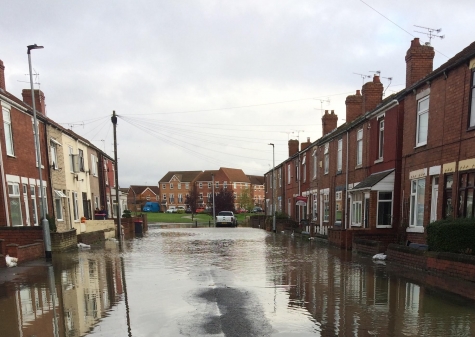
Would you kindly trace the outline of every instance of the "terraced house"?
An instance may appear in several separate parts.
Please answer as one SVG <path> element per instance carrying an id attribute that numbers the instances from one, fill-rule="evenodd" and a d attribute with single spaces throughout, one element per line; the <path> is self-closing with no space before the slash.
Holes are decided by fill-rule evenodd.
<path id="1" fill-rule="evenodd" d="M 164 211 L 170 206 L 186 206 L 185 200 L 191 189 L 196 179 L 203 171 L 169 171 L 158 181 L 159 198 L 162 209 Z"/>

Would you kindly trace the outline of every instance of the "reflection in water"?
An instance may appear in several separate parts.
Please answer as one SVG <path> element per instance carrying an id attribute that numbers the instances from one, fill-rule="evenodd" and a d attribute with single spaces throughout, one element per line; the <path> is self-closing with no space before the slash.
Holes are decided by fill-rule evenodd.
<path id="1" fill-rule="evenodd" d="M 0 336 L 66 336 L 70 337 L 83 336 L 93 329 L 112 307 L 118 303 L 121 298 L 122 290 L 121 268 L 116 243 L 107 242 L 105 249 L 56 254 L 53 261 L 53 266 L 40 266 L 25 268 L 14 281 L 0 285 Z"/>

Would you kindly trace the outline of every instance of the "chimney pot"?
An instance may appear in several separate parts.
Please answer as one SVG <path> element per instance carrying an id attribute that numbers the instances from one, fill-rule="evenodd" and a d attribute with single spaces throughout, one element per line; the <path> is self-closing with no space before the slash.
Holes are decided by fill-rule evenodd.
<path id="1" fill-rule="evenodd" d="M 5 67 L 2 60 L 0 60 L 0 89 L 3 89 L 1 90 L 6 91 L 5 81 L 5 77 L 4 73 Z"/>

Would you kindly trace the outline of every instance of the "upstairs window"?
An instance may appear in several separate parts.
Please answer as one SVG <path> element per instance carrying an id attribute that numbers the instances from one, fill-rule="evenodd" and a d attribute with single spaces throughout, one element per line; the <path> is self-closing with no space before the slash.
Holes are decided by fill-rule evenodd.
<path id="1" fill-rule="evenodd" d="M 81 172 L 85 172 L 84 159 L 84 154 L 83 150 L 79 149 L 78 151 L 79 157 L 79 168 Z"/>
<path id="2" fill-rule="evenodd" d="M 170 189 L 173 189 L 174 188 L 173 183 L 170 183 Z"/>
<path id="3" fill-rule="evenodd" d="M 177 189 L 181 189 L 181 183 L 177 183 Z"/>
<path id="4" fill-rule="evenodd" d="M 5 142 L 7 155 L 12 156 L 14 156 L 13 137 L 12 132 L 11 121 L 10 110 L 6 109 L 7 108 L 2 108 L 4 124 Z"/>
<path id="5" fill-rule="evenodd" d="M 291 178 L 291 171 L 290 162 L 287 167 L 288 167 L 288 184 L 290 184 Z"/>
<path id="6" fill-rule="evenodd" d="M 50 144 L 51 163 L 51 167 L 55 170 L 59 169 L 58 168 L 57 148 L 57 144 L 51 141 Z"/>
<path id="7" fill-rule="evenodd" d="M 327 174 L 329 173 L 329 143 L 326 143 L 324 149 L 324 173 Z"/>
<path id="8" fill-rule="evenodd" d="M 475 68 L 473 68 L 472 71 L 471 93 L 470 98 L 471 96 L 471 101 L 470 120 L 470 127 L 475 127 Z"/>
<path id="9" fill-rule="evenodd" d="M 337 171 L 341 172 L 342 170 L 342 139 L 339 139 L 338 142 L 337 162 Z"/>
<path id="10" fill-rule="evenodd" d="M 382 159 L 383 158 L 384 148 L 384 123 L 385 125 L 384 117 L 383 117 L 379 119 L 378 120 L 378 159 Z"/>
<path id="11" fill-rule="evenodd" d="M 357 131 L 357 146 L 356 165 L 358 166 L 362 165 L 363 149 L 363 129 L 361 129 Z"/>
<path id="12" fill-rule="evenodd" d="M 417 101 L 417 125 L 416 142 L 416 146 L 419 146 L 427 144 L 428 130 L 429 108 L 429 95 Z"/>
<path id="13" fill-rule="evenodd" d="M 164 182 L 162 185 L 163 190 L 164 189 L 166 189 L 166 184 Z"/>
<path id="14" fill-rule="evenodd" d="M 317 150 L 314 150 L 312 155 L 313 159 L 313 179 L 316 179 L 317 173 Z"/>

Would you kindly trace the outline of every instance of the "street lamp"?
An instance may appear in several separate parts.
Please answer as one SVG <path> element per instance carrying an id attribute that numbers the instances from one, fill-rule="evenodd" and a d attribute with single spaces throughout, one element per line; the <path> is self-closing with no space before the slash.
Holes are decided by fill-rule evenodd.
<path id="1" fill-rule="evenodd" d="M 29 66 L 29 69 L 31 92 L 35 134 L 36 151 L 37 155 L 38 166 L 40 186 L 40 195 L 42 207 L 41 211 L 42 219 L 41 223 L 43 227 L 43 236 L 45 247 L 45 255 L 46 259 L 52 259 L 51 248 L 51 240 L 50 236 L 49 223 L 46 217 L 47 211 L 43 186 L 42 171 L 42 164 L 40 147 L 39 134 L 35 102 L 33 77 L 31 59 L 31 50 L 36 49 L 42 49 L 45 47 L 35 44 L 27 46 L 27 50 Z"/>
<path id="2" fill-rule="evenodd" d="M 275 178 L 274 180 L 275 174 L 275 147 L 273 143 L 270 143 L 267 145 L 271 145 L 273 148 L 273 162 L 272 181 L 272 201 L 273 221 L 273 232 L 276 233 L 276 216 L 275 193 Z"/>
<path id="3" fill-rule="evenodd" d="M 212 174 L 212 194 L 213 210 L 213 222 L 215 227 L 216 227 L 216 223 L 215 210 L 215 193 L 214 189 L 215 187 L 214 178 L 214 174 Z"/>

